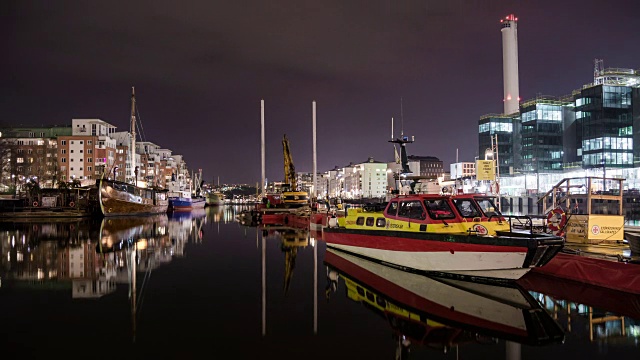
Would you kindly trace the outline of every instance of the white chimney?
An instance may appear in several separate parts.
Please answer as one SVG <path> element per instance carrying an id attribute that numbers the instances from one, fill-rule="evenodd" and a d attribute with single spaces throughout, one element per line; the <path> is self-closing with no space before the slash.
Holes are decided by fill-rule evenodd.
<path id="1" fill-rule="evenodd" d="M 501 25 L 503 52 L 503 73 L 504 95 L 503 101 L 504 103 L 504 114 L 511 114 L 519 111 L 519 103 L 520 99 L 519 94 L 518 56 L 517 27 L 517 18 L 512 14 L 500 20 Z"/>

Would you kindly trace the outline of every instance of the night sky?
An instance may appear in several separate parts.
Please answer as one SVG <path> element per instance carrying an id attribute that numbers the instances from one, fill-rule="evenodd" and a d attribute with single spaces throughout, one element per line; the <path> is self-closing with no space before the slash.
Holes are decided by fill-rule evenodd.
<path id="1" fill-rule="evenodd" d="M 502 112 L 502 53 L 499 19 L 513 12 L 518 18 L 520 93 L 524 101 L 540 94 L 561 96 L 593 80 L 593 59 L 603 59 L 605 67 L 640 68 L 640 0 L 586 1 L 531 0 L 527 1 L 486 0 L 410 1 L 281 0 L 277 1 L 111 1 L 2 1 L 0 31 L 2 32 L 0 126 L 70 124 L 73 118 L 100 118 L 128 132 L 131 87 L 135 85 L 138 107 L 146 140 L 183 155 L 190 170 L 202 168 L 205 181 L 255 184 L 261 178 L 260 141 L 260 99 L 265 100 L 266 148 L 266 175 L 269 181 L 281 181 L 284 175 L 281 138 L 287 134 L 297 172 L 313 171 L 312 100 L 317 102 L 317 168 L 320 172 L 372 157 L 380 161 L 392 161 L 393 149 L 390 140 L 392 116 L 397 137 L 402 127 L 405 135 L 414 135 L 416 142 L 407 146 L 409 155 L 435 156 L 444 161 L 445 168 L 458 157 L 460 161 L 473 161 L 477 153 L 479 116 Z"/>

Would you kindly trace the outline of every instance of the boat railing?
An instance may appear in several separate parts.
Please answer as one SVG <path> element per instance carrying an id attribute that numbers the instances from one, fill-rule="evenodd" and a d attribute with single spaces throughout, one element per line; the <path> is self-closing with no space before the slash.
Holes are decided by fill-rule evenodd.
<path id="1" fill-rule="evenodd" d="M 542 225 L 538 224 L 534 224 L 534 218 L 528 215 L 502 215 L 507 221 L 509 225 L 509 232 L 518 231 L 525 231 L 531 234 L 546 232 L 546 224 L 543 220 Z M 490 217 L 489 221 L 492 219 Z"/>

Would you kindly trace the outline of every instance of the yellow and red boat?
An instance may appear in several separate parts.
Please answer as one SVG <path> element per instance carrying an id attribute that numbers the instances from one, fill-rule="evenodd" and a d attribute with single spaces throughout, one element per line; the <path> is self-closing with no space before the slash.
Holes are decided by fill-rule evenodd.
<path id="1" fill-rule="evenodd" d="M 323 229 L 323 238 L 329 248 L 334 248 L 356 255 L 409 270 L 446 275 L 473 280 L 508 281 L 517 280 L 533 268 L 545 265 L 561 250 L 565 242 L 563 237 L 541 232 L 534 232 L 532 227 L 527 230 L 511 228 L 513 220 L 532 224 L 529 217 L 504 217 L 497 209 L 491 197 L 474 194 L 443 195 L 439 194 L 397 195 L 381 207 L 369 206 L 348 209 L 345 217 L 338 217 L 337 226 L 329 226 Z"/>

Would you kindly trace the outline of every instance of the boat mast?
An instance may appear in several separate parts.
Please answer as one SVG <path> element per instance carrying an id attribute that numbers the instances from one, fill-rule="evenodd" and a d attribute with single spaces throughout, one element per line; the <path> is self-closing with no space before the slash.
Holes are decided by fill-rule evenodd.
<path id="1" fill-rule="evenodd" d="M 312 103 L 312 115 L 313 149 L 313 188 L 312 201 L 317 202 L 318 191 L 317 190 L 317 163 L 316 140 L 316 103 L 315 99 Z"/>
<path id="2" fill-rule="evenodd" d="M 136 134 L 135 127 L 136 129 L 135 106 L 135 87 L 132 87 L 131 104 L 131 122 L 130 126 L 131 136 L 131 147 L 130 151 L 131 159 L 131 173 L 133 181 L 133 184 L 137 186 L 137 181 L 135 171 L 136 162 L 135 159 L 135 150 Z"/>
<path id="3" fill-rule="evenodd" d="M 261 100 L 261 196 L 265 197 L 265 140 L 265 134 L 264 111 L 264 100 Z"/>

